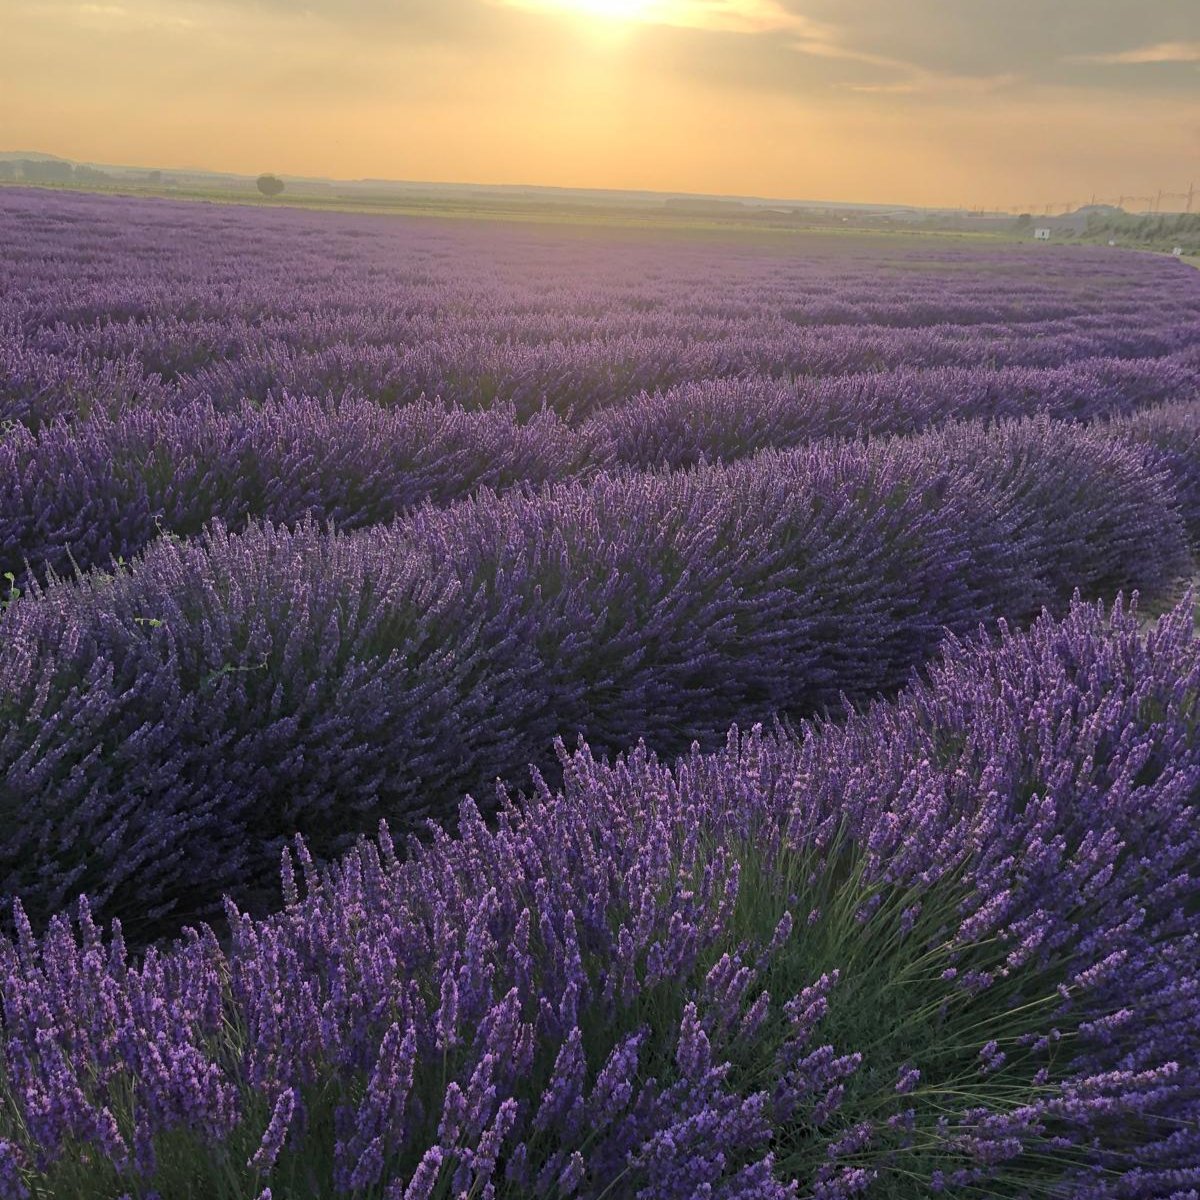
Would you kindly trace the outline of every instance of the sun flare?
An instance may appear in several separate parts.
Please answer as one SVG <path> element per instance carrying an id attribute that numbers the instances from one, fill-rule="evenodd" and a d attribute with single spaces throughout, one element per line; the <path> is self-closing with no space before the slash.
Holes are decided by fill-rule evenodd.
<path id="1" fill-rule="evenodd" d="M 661 0 L 546 0 L 542 7 L 552 11 L 557 10 L 567 13 L 618 21 L 654 21 L 663 19 L 663 9 L 671 6 Z"/>
<path id="2" fill-rule="evenodd" d="M 798 20 L 774 0 L 491 0 L 500 5 L 553 16 L 584 18 L 611 24 L 649 24 L 733 32 L 761 32 L 795 26 Z"/>

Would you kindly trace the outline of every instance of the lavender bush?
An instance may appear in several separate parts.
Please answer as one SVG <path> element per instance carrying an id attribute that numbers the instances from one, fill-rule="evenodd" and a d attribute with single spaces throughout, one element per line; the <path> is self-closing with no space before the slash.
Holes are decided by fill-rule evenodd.
<path id="1" fill-rule="evenodd" d="M 44 580 L 50 571 L 68 574 L 133 556 L 158 536 L 194 537 L 213 517 L 236 529 L 253 516 L 293 525 L 310 516 L 350 529 L 389 521 L 421 501 L 448 503 L 485 486 L 495 488 L 571 477 L 581 469 L 583 449 L 571 431 L 549 412 L 521 424 L 504 405 L 472 413 L 423 400 L 393 412 L 362 400 L 325 401 L 286 397 L 220 414 L 205 402 L 178 411 L 143 408 L 32 430 L 18 426 L 0 444 L 0 561 L 24 587 L 27 575 Z"/>
<path id="2" fill-rule="evenodd" d="M 1178 495 L 1170 470 L 1156 459 L 1135 453 L 1104 429 L 1083 429 L 1042 418 L 1001 424 L 982 432 L 971 424 L 950 425 L 934 436 L 914 440 L 910 445 L 948 473 L 947 491 L 951 496 L 981 488 L 1008 521 L 1007 545 L 1025 564 L 1027 598 L 1039 607 L 1058 608 L 1075 587 L 1088 596 L 1114 596 L 1118 591 L 1140 586 L 1148 601 L 1163 597 L 1165 583 L 1187 568 L 1188 554 L 1180 555 L 1170 542 L 1157 542 L 1169 528 L 1179 528 Z M 1141 581 L 1158 580 L 1147 588 L 1134 582 L 1128 571 L 1137 562 Z M 1145 543 L 1139 530 L 1158 527 L 1155 544 Z"/>
<path id="3" fill-rule="evenodd" d="M 1075 421 L 1138 408 L 1161 397 L 1195 392 L 1199 375 L 1183 356 L 1141 364 L 1109 360 L 1050 370 L 964 371 L 895 371 L 823 380 L 811 387 L 758 380 L 705 382 L 611 408 L 577 429 L 545 410 L 522 422 L 508 405 L 468 411 L 421 399 L 394 411 L 349 396 L 338 401 L 289 396 L 218 413 L 208 401 L 177 410 L 146 407 L 33 429 L 18 424 L 0 443 L 0 564 L 19 586 L 132 557 L 158 536 L 192 537 L 215 517 L 234 530 L 254 518 L 292 525 L 309 516 L 347 530 L 390 521 L 421 501 L 448 504 L 480 489 L 589 478 L 602 469 L 683 467 L 801 445 L 830 434 L 914 432 L 953 421 L 960 412 L 984 418 L 1039 409 Z M 1115 432 L 1167 448 L 1165 438 L 1190 409 L 1179 403 L 1110 427 Z M 1200 540 L 1195 482 L 1171 469 L 1184 467 L 1188 451 L 1176 432 L 1171 435 L 1172 454 L 1157 465 L 1171 472 L 1195 542 Z M 1059 479 L 1048 473 L 1043 483 L 1056 488 Z"/>
<path id="4" fill-rule="evenodd" d="M 0 197 L 0 236 L 7 250 L 0 301 L 0 421 L 41 422 L 129 404 L 208 402 L 221 411 L 280 395 L 359 396 L 392 408 L 428 395 L 466 408 L 509 402 L 524 417 L 548 406 L 572 423 L 636 395 L 718 377 L 812 378 L 916 368 L 1057 368 L 1088 359 L 1150 360 L 1194 348 L 1200 280 L 1151 255 L 1115 255 L 1098 248 L 1039 248 L 850 237 L 663 239 L 635 230 L 445 223 L 286 211 L 263 211 L 4 189 Z"/>
<path id="5" fill-rule="evenodd" d="M 84 417 L 94 413 L 113 413 L 136 407 L 151 409 L 170 404 L 170 393 L 156 376 L 147 376 L 135 361 L 121 358 L 90 362 L 85 359 L 34 350 L 7 331 L 0 328 L 0 428 L 13 425 L 32 429 L 52 420 Z"/>
<path id="6" fill-rule="evenodd" d="M 1192 351 L 1155 359 L 1087 359 L 1064 366 L 987 368 L 980 367 L 898 368 L 865 374 L 786 380 L 756 377 L 696 381 L 604 409 L 580 428 L 589 459 L 597 463 L 679 468 L 703 461 L 728 461 L 768 448 L 784 449 L 828 436 L 911 434 L 954 420 L 1010 419 L 1040 413 L 1062 419 L 1089 421 L 1126 414 L 1161 403 L 1191 401 L 1200 395 L 1200 356 Z"/>
<path id="7" fill-rule="evenodd" d="M 0 891 L 14 902 L 0 938 L 0 1200 L 526 1200 L 923 1200 L 931 1195 L 1193 1200 L 1200 1194 L 1199 647 L 1191 599 L 1147 630 L 1142 612 L 1067 601 L 1138 590 L 1153 610 L 1171 601 L 1200 540 L 1196 410 L 1200 276 L 1148 255 L 903 238 L 664 238 L 637 230 L 442 223 L 1 190 L 0 200 L 0 708 Z"/>
<path id="8" fill-rule="evenodd" d="M 138 963 L 82 909 L 77 926 L 59 916 L 40 940 L 22 919 L 16 942 L 0 942 L 5 1104 L 0 1110 L 0 1194 L 12 1197 L 369 1197 L 409 1200 L 457 1196 L 760 1200 L 951 1195 L 1187 1200 L 1200 1182 L 1200 956 L 1193 918 L 1200 900 L 1195 711 L 1200 665 L 1190 601 L 1143 634 L 1134 613 L 1082 606 L 991 645 L 953 643 L 925 684 L 840 726 L 802 728 L 796 737 L 732 731 L 724 751 L 691 754 L 669 770 L 643 748 L 609 766 L 584 748 L 564 758 L 564 786 L 507 805 L 493 828 L 466 802 L 455 834 L 437 829 L 400 862 L 385 831 L 325 873 L 284 854 L 282 912 L 257 921 L 231 908 L 228 946 L 203 927 Z"/>
<path id="9" fill-rule="evenodd" d="M 620 475 L 419 511 L 395 525 L 346 534 L 256 524 L 237 537 L 217 526 L 199 540 L 161 540 L 129 568 L 39 590 L 8 605 L 0 621 L 0 781 L 15 815 L 0 839 L 0 882 L 39 922 L 82 890 L 142 935 L 262 879 L 285 837 L 300 829 L 326 855 L 383 815 L 400 827 L 545 758 L 556 734 L 585 735 L 596 748 L 615 751 L 641 738 L 669 753 L 741 721 L 820 712 L 899 688 L 949 630 L 965 633 L 1001 614 L 1023 622 L 1045 604 L 1062 607 L 1076 586 L 1095 596 L 1132 588 L 1163 598 L 1189 566 L 1170 487 L 1133 446 L 1081 427 L 1040 420 L 988 429 L 970 425 L 912 440 L 810 448 L 692 472 Z"/>
<path id="10" fill-rule="evenodd" d="M 482 487 L 572 479 L 623 466 L 675 467 L 801 445 L 824 436 L 912 434 L 951 420 L 1050 415 L 1083 422 L 1196 398 L 1200 280 L 1149 255 L 1115 255 L 1096 248 L 1016 248 L 881 238 L 648 239 L 644 232 L 418 222 L 291 211 L 270 212 L 5 189 L 0 196 L 0 234 L 7 249 L 0 292 L 0 569 L 17 585 L 134 556 L 156 535 L 193 536 L 214 516 L 235 530 L 254 517 L 292 525 L 307 515 L 347 528 L 387 521 L 417 501 L 452 502 Z"/>
<path id="11" fill-rule="evenodd" d="M 1111 432 L 1146 447 L 1153 466 L 1168 473 L 1190 539 L 1194 545 L 1200 545 L 1200 401 L 1161 405 L 1110 423 Z"/>

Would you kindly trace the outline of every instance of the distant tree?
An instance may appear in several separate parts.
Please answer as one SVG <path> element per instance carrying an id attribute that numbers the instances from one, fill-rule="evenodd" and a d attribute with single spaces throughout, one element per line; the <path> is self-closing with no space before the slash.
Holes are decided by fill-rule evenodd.
<path id="1" fill-rule="evenodd" d="M 1015 224 L 1016 230 L 1027 230 L 1032 224 L 1032 215 L 1028 213 L 1021 213 L 1016 219 Z"/>
<path id="2" fill-rule="evenodd" d="M 147 183 L 154 185 L 162 184 L 163 178 L 161 170 L 154 169 L 148 172 L 146 178 Z"/>
<path id="3" fill-rule="evenodd" d="M 273 198 L 281 194 L 285 187 L 284 182 L 272 174 L 264 174 L 257 178 L 257 187 L 261 194 L 268 198 Z"/>
<path id="4" fill-rule="evenodd" d="M 21 176 L 29 182 L 44 183 L 70 183 L 73 179 L 73 168 L 71 163 L 58 160 L 26 160 L 18 160 L 18 166 Z"/>
<path id="5" fill-rule="evenodd" d="M 16 168 L 14 162 L 0 160 L 0 180 L 11 180 L 16 178 Z"/>

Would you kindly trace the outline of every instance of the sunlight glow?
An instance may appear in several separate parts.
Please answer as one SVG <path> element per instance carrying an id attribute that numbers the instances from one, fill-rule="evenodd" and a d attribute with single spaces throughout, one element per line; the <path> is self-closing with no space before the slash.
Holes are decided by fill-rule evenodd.
<path id="1" fill-rule="evenodd" d="M 550 15 L 587 18 L 623 24 L 646 24 L 742 33 L 758 33 L 794 27 L 798 20 L 783 8 L 777 0 L 491 0 L 506 7 Z"/>
<path id="2" fill-rule="evenodd" d="M 662 0 L 552 0 L 547 6 L 552 10 L 556 8 L 568 12 L 614 20 L 653 21 L 659 16 L 655 11 L 663 8 Z"/>

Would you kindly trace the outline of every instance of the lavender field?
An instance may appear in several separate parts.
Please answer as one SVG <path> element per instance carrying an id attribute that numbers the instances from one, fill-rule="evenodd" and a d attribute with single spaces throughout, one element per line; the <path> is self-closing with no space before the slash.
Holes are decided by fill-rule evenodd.
<path id="1" fill-rule="evenodd" d="M 1143 1200 L 1200 1199 L 1200 653 L 1190 582 L 1200 541 L 1200 273 L 1170 258 L 1084 246 L 1016 245 L 965 237 L 758 233 L 383 218 L 0 189 L 0 860 L 0 1200 L 318 1200 L 556 1200 L 917 1200 L 929 1196 Z"/>

